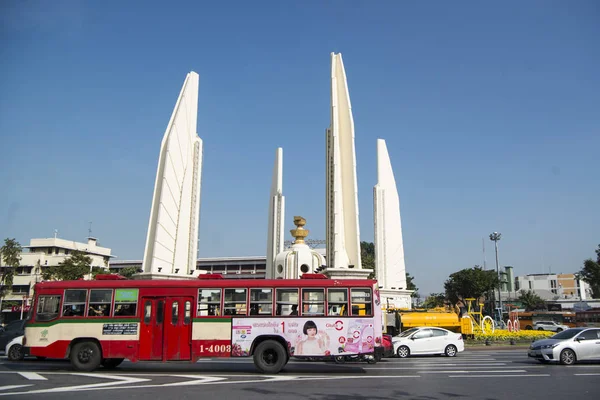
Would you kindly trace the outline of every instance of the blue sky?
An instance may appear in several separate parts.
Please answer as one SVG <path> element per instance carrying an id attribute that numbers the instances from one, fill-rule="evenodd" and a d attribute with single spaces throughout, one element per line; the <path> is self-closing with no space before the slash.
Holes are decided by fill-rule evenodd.
<path id="1" fill-rule="evenodd" d="M 325 130 L 329 123 L 330 52 L 343 53 L 355 119 L 361 239 L 373 240 L 372 188 L 376 183 L 376 138 L 386 139 L 400 194 L 407 269 L 423 293 L 440 291 L 449 273 L 483 263 L 482 240 L 485 236 L 488 267 L 493 263 L 492 243 L 486 237 L 493 231 L 501 231 L 500 264 L 515 266 L 515 273 L 575 272 L 600 242 L 598 155 L 600 136 L 600 5 L 594 1 L 560 2 L 547 1 L 509 2 L 299 1 L 147 2 L 10 1 L 0 3 L 0 140 L 2 151 L 0 162 L 0 235 L 28 244 L 30 238 L 58 236 L 83 241 L 92 220 L 92 233 L 120 259 L 142 259 L 160 142 L 187 71 L 194 70 L 200 74 L 198 131 L 205 145 L 200 230 L 200 257 L 258 255 L 265 254 L 268 198 L 275 148 L 283 147 L 287 229 L 291 229 L 294 214 L 306 217 L 311 238 L 324 239 Z"/>

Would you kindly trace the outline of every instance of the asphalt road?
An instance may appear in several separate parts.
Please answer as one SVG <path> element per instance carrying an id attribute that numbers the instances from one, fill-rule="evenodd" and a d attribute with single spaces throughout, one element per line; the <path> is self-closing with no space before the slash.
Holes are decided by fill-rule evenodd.
<path id="1" fill-rule="evenodd" d="M 111 371 L 100 369 L 92 373 L 75 373 L 68 362 L 55 360 L 10 362 L 4 357 L 0 358 L 0 397 L 19 399 L 104 400 L 115 400 L 132 398 L 161 399 L 238 399 L 249 400 L 286 399 L 319 400 L 408 399 L 425 400 L 448 399 L 497 399 L 526 400 L 547 398 L 562 399 L 594 399 L 600 387 L 600 363 L 577 364 L 573 366 L 543 365 L 527 358 L 525 349 L 492 351 L 468 350 L 454 358 L 434 356 L 405 359 L 385 359 L 378 364 L 354 363 L 343 364 L 291 361 L 282 373 L 274 376 L 258 374 L 250 359 L 208 359 L 196 364 L 182 363 L 124 363 L 117 369 Z"/>

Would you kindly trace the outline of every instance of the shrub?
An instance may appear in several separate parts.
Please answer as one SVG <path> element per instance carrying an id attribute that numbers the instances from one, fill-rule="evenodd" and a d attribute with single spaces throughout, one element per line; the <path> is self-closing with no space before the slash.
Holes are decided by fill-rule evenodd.
<path id="1" fill-rule="evenodd" d="M 514 332 L 510 332 L 506 330 L 496 330 L 490 334 L 484 334 L 480 332 L 474 334 L 475 341 L 483 341 L 487 340 L 496 341 L 507 341 L 511 340 L 520 341 L 529 341 L 542 339 L 547 338 L 555 334 L 555 332 L 544 331 L 526 330 Z"/>

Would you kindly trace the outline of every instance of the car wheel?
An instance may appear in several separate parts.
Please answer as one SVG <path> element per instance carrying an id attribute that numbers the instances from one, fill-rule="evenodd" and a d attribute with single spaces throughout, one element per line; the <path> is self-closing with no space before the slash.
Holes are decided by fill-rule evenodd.
<path id="1" fill-rule="evenodd" d="M 561 328 L 557 328 L 556 332 L 558 333 L 563 331 L 563 329 Z"/>
<path id="2" fill-rule="evenodd" d="M 576 361 L 576 355 L 573 350 L 569 349 L 564 349 L 560 354 L 560 360 L 561 364 L 566 365 L 573 365 Z"/>
<path id="3" fill-rule="evenodd" d="M 541 331 L 545 330 L 541 327 L 540 327 L 536 330 Z"/>
<path id="4" fill-rule="evenodd" d="M 408 347 L 406 346 L 400 346 L 397 350 L 397 356 L 401 358 L 405 358 L 409 356 L 410 355 L 410 351 Z"/>
<path id="5" fill-rule="evenodd" d="M 339 364 L 342 364 L 346 362 L 345 356 L 339 355 L 334 357 L 334 361 Z"/>
<path id="6" fill-rule="evenodd" d="M 528 325 L 525 327 L 525 330 L 532 330 L 532 326 Z"/>
<path id="7" fill-rule="evenodd" d="M 8 351 L 7 356 L 10 361 L 20 361 L 24 359 L 23 353 L 22 350 L 22 345 L 18 344 L 15 344 L 10 347 Z"/>
<path id="8" fill-rule="evenodd" d="M 455 357 L 457 353 L 457 348 L 453 345 L 448 345 L 445 349 L 445 355 L 449 357 Z"/>

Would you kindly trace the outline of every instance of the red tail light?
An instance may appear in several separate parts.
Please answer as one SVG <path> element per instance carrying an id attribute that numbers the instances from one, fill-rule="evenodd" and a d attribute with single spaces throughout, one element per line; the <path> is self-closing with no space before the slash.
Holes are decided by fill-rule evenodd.
<path id="1" fill-rule="evenodd" d="M 458 340 L 463 340 L 463 338 L 461 334 L 458 335 Z"/>

